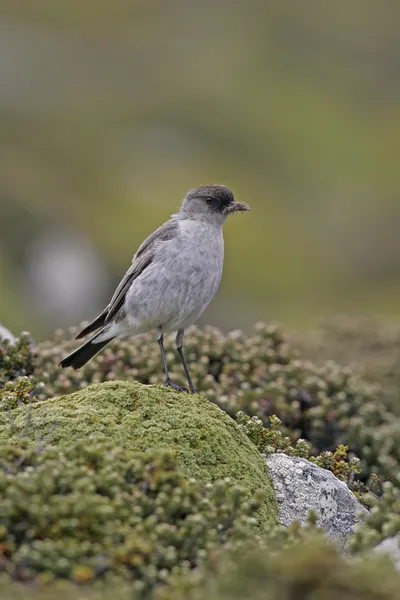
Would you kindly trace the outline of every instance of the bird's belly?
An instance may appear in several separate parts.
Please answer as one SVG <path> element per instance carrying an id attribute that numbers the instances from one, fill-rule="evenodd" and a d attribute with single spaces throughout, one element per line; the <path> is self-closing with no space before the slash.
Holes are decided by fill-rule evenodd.
<path id="1" fill-rule="evenodd" d="M 146 270 L 133 284 L 127 295 L 126 306 L 126 313 L 128 321 L 136 331 L 147 331 L 162 325 L 164 331 L 173 331 L 186 327 L 195 322 L 209 304 L 216 292 L 222 275 L 222 263 L 223 255 L 216 253 L 198 254 L 190 259 L 185 253 L 177 251 L 176 254 L 168 255 L 168 262 L 161 260 L 155 264 L 150 265 Z"/>
<path id="2" fill-rule="evenodd" d="M 172 286 L 166 293 L 165 298 L 169 306 L 166 312 L 163 326 L 165 330 L 173 330 L 187 327 L 196 321 L 211 301 L 216 292 L 220 281 L 221 273 L 206 273 L 203 268 L 201 273 L 195 266 L 190 276 L 186 279 L 183 277 L 179 278 L 177 286 Z"/>

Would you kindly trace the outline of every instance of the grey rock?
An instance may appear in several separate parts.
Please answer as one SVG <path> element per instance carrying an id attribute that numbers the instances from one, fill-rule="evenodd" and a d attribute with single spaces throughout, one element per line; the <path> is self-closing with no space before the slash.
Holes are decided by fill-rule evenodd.
<path id="1" fill-rule="evenodd" d="M 384 540 L 374 548 L 374 552 L 388 555 L 392 560 L 397 570 L 400 572 L 400 540 L 396 537 L 392 537 Z"/>
<path id="2" fill-rule="evenodd" d="M 15 342 L 15 338 L 12 334 L 7 328 L 0 324 L 0 340 L 5 339 L 3 340 L 7 340 L 13 343 Z"/>
<path id="3" fill-rule="evenodd" d="M 317 466 L 305 459 L 278 453 L 265 456 L 275 490 L 280 522 L 286 527 L 295 521 L 299 521 L 302 525 L 306 524 L 309 510 L 313 509 L 318 516 L 317 525 L 323 528 L 328 538 L 337 543 L 344 551 L 349 537 L 352 533 L 355 525 L 368 515 L 368 511 L 361 505 L 345 483 L 336 478 L 330 471 Z"/>

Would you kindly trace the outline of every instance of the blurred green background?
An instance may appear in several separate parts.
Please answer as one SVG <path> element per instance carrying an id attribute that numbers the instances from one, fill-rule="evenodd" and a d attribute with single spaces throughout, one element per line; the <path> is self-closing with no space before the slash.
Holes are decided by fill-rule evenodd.
<path id="1" fill-rule="evenodd" d="M 93 316 L 106 303 L 141 241 L 176 209 L 187 190 L 203 183 L 224 183 L 233 189 L 238 200 L 250 203 L 253 212 L 230 220 L 225 227 L 226 263 L 222 287 L 202 321 L 226 327 L 245 327 L 259 319 L 277 319 L 302 328 L 315 316 L 338 312 L 374 314 L 390 318 L 400 317 L 400 35 L 400 5 L 398 0 L 333 2 L 309 1 L 196 1 L 1 0 L 0 15 L 0 321 L 16 333 L 27 328 L 40 340 L 54 330 Z"/>

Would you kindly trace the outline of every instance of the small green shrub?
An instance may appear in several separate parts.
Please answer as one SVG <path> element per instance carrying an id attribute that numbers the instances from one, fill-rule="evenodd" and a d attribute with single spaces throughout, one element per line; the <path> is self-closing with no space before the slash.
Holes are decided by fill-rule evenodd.
<path id="1" fill-rule="evenodd" d="M 168 590 L 158 596 L 158 600 L 231 600 L 356 600 L 397 600 L 399 596 L 400 576 L 389 562 L 383 558 L 372 557 L 356 560 L 345 557 L 336 548 L 320 538 L 311 535 L 283 549 L 258 549 L 236 558 L 207 579 L 205 586 L 185 587 L 184 582 L 172 592 Z"/>
<path id="2" fill-rule="evenodd" d="M 32 346 L 32 341 L 28 333 L 22 333 L 15 343 L 0 338 L 0 389 L 8 382 L 22 376 L 30 376 L 34 373 L 35 367 L 35 353 Z"/>
<path id="3" fill-rule="evenodd" d="M 27 405 L 37 401 L 34 394 L 35 390 L 29 377 L 23 376 L 21 378 L 7 382 L 0 390 L 0 411 L 6 412 L 14 409 L 21 405 Z"/>
<path id="4" fill-rule="evenodd" d="M 400 487 L 400 418 L 393 416 L 391 422 L 375 430 L 371 440 L 371 445 L 369 449 L 370 454 L 376 457 L 375 461 L 377 466 L 376 472 L 382 475 L 385 479 L 389 479 L 395 485 Z"/>
<path id="5" fill-rule="evenodd" d="M 399 416 L 400 406 L 398 401 L 400 385 L 400 323 L 364 317 L 356 317 L 340 316 L 323 320 L 318 323 L 318 327 L 313 333 L 305 332 L 291 337 L 301 349 L 303 354 L 318 364 L 323 364 L 328 360 L 336 360 L 339 364 L 348 366 L 368 381 L 375 383 L 379 383 L 383 390 L 383 401 L 388 408 Z"/>
<path id="6" fill-rule="evenodd" d="M 85 586 L 79 585 L 63 580 L 59 580 L 45 585 L 31 583 L 27 584 L 12 580 L 6 575 L 0 574 L 0 600 L 110 600 L 143 600 L 143 594 L 133 592 L 131 583 L 119 580 L 111 584 Z"/>
<path id="7" fill-rule="evenodd" d="M 213 547 L 238 545 L 255 537 L 255 516 L 260 500 L 257 496 L 250 500 L 243 489 L 227 481 L 219 481 L 201 488 L 195 481 L 186 479 L 177 469 L 172 453 L 135 453 L 117 448 L 104 441 L 83 441 L 63 450 L 54 446 L 30 447 L 0 446 L 0 570 L 5 571 L 12 579 L 27 582 L 45 583 L 59 578 L 82 584 L 116 577 L 133 583 L 133 590 L 146 593 L 173 576 L 181 575 L 205 563 Z"/>
<path id="8" fill-rule="evenodd" d="M 275 414 L 268 418 L 267 426 L 265 426 L 262 420 L 258 417 L 250 417 L 241 411 L 236 414 L 236 419 L 241 429 L 255 445 L 260 452 L 264 454 L 279 453 L 279 452 L 294 456 L 306 458 L 310 457 L 311 448 L 310 444 L 301 438 L 294 442 L 290 437 L 283 435 L 280 428 L 282 424 L 280 419 Z"/>
<path id="9" fill-rule="evenodd" d="M 370 513 L 363 523 L 357 526 L 354 534 L 351 539 L 349 548 L 354 552 L 359 552 L 371 548 L 384 539 L 390 537 L 398 536 L 400 551 L 400 488 L 393 486 L 391 482 L 386 482 L 383 486 L 383 492 L 382 497 L 378 499 L 375 495 L 369 494 L 367 500 L 370 506 Z"/>

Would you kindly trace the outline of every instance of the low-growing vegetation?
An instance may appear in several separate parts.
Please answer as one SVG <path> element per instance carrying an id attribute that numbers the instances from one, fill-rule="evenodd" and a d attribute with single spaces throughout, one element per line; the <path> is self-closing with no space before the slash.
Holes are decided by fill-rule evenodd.
<path id="1" fill-rule="evenodd" d="M 177 468 L 175 460 L 170 453 L 132 453 L 104 441 L 91 442 L 83 441 L 64 450 L 50 445 L 33 447 L 0 446 L 0 568 L 15 580 L 35 583 L 63 579 L 82 584 L 117 576 L 133 583 L 133 590 L 147 593 L 172 575 L 182 575 L 203 564 L 211 550 L 218 546 L 251 540 L 256 534 L 254 514 L 260 503 L 256 495 L 250 502 L 245 490 L 227 480 L 200 487 L 196 481 L 186 479 Z"/>
<path id="2" fill-rule="evenodd" d="M 137 407 L 137 387 L 116 382 L 134 380 L 146 384 L 163 383 L 157 344 L 150 336 L 114 343 L 80 371 L 61 370 L 57 361 L 73 347 L 72 332 L 57 334 L 56 339 L 36 346 L 26 333 L 13 344 L 0 341 L 0 582 L 0 596 L 11 600 L 34 596 L 101 600 L 111 594 L 118 600 L 152 597 L 162 600 L 250 598 L 272 600 L 284 597 L 322 598 L 341 594 L 342 598 L 395 599 L 399 587 L 400 577 L 379 559 L 364 558 L 365 553 L 383 538 L 400 536 L 400 425 L 396 412 L 393 379 L 388 385 L 388 370 L 382 376 L 363 365 L 363 351 L 352 368 L 320 357 L 311 361 L 313 342 L 304 342 L 302 357 L 276 325 L 258 324 L 250 337 L 236 331 L 226 335 L 214 328 L 193 329 L 187 337 L 187 356 L 200 394 L 237 420 L 224 423 L 228 437 L 216 430 L 208 441 L 206 430 L 210 426 L 188 395 L 180 395 L 179 404 L 170 395 L 158 412 L 159 388 L 148 388 L 150 403 Z M 371 511 L 364 524 L 357 526 L 348 548 L 363 559 L 344 558 L 321 537 L 310 514 L 310 527 L 282 528 L 272 516 L 261 475 L 246 466 L 225 465 L 227 479 L 217 465 L 230 436 L 236 436 L 238 455 L 280 452 L 307 459 L 335 473 Z M 177 408 L 193 419 L 188 424 L 197 434 L 190 438 L 173 420 L 182 421 Z M 167 356 L 174 380 L 182 378 L 178 356 L 172 349 Z M 155 441 L 150 451 L 138 441 L 143 432 Z M 210 423 L 217 419 L 216 407 L 209 411 Z M 203 453 L 203 463 L 186 459 Z M 114 404 L 106 394 L 117 394 Z M 387 350 L 385 364 L 392 363 Z M 161 434 L 155 435 L 158 420 Z M 109 382 L 108 386 L 87 386 Z"/>
<path id="3" fill-rule="evenodd" d="M 202 330 L 193 327 L 187 337 L 186 352 L 195 383 L 200 394 L 217 404 L 232 416 L 241 411 L 250 416 L 257 416 L 268 426 L 270 416 L 275 415 L 281 420 L 282 432 L 293 440 L 306 439 L 311 445 L 313 454 L 335 450 L 339 444 L 346 445 L 360 460 L 361 473 L 365 480 L 372 471 L 385 478 L 393 475 L 393 459 L 400 465 L 396 446 L 386 434 L 388 428 L 397 429 L 393 424 L 392 412 L 385 401 L 385 395 L 378 381 L 368 381 L 349 368 L 330 360 L 320 364 L 301 357 L 278 326 L 258 323 L 253 335 L 246 336 L 240 332 L 232 332 L 226 335 L 210 326 Z M 58 361 L 77 344 L 73 339 L 75 329 L 68 332 L 58 332 L 55 339 L 33 347 L 28 335 L 23 336 L 11 351 L 15 366 L 11 367 L 7 362 L 0 366 L 0 383 L 21 375 L 30 375 L 31 392 L 39 400 L 73 392 L 83 388 L 90 384 L 113 380 L 136 380 L 145 384 L 163 382 L 158 346 L 152 336 L 145 335 L 138 338 L 122 340 L 112 344 L 79 371 L 64 370 L 57 366 Z M 183 376 L 180 363 L 171 338 L 167 357 L 173 379 L 179 381 Z M 398 432 L 394 431 L 393 435 L 397 440 Z"/>

